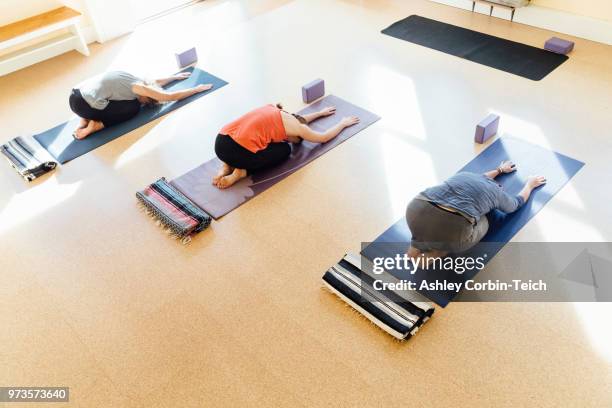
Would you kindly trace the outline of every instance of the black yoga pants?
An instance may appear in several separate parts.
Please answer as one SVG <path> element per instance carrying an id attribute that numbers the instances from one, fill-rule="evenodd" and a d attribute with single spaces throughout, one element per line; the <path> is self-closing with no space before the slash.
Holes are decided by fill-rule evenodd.
<path id="1" fill-rule="evenodd" d="M 69 98 L 70 109 L 77 115 L 82 118 L 101 122 L 107 127 L 126 121 L 137 115 L 140 110 L 141 106 L 140 102 L 136 99 L 123 101 L 109 101 L 108 105 L 103 110 L 92 108 L 85 100 L 78 89 L 73 89 Z"/>
<path id="2" fill-rule="evenodd" d="M 253 173 L 259 170 L 275 166 L 288 159 L 291 153 L 291 145 L 287 142 L 271 143 L 264 149 L 254 153 L 245 148 L 236 142 L 229 136 L 219 134 L 216 139 L 215 144 L 215 151 L 218 158 L 230 166 L 235 168 L 247 170 L 248 173 Z"/>

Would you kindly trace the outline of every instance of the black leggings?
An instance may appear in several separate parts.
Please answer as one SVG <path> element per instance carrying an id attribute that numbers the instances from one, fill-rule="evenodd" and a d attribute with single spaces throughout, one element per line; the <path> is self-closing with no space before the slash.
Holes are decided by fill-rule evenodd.
<path id="1" fill-rule="evenodd" d="M 247 170 L 249 174 L 267 168 L 275 166 L 288 159 L 291 153 L 291 145 L 287 142 L 271 143 L 264 149 L 254 153 L 245 148 L 232 139 L 230 136 L 219 134 L 216 139 L 215 144 L 215 151 L 218 158 L 230 166 L 235 168 Z"/>
<path id="2" fill-rule="evenodd" d="M 140 110 L 141 106 L 140 102 L 136 99 L 132 100 L 116 101 L 109 101 L 108 105 L 103 110 L 92 108 L 82 96 L 80 90 L 73 89 L 69 98 L 69 104 L 72 111 L 80 117 L 89 120 L 100 121 L 107 127 L 126 121 L 137 115 Z"/>

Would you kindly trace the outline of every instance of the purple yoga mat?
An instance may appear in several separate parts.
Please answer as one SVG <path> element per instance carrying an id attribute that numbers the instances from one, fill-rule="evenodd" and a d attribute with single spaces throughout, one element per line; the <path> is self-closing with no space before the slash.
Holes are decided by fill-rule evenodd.
<path id="1" fill-rule="evenodd" d="M 298 145 L 293 145 L 290 158 L 279 166 L 256 173 L 240 181 L 228 189 L 221 190 L 211 184 L 212 177 L 217 173 L 221 162 L 215 158 L 201 165 L 172 181 L 171 184 L 215 219 L 219 218 L 233 210 L 288 176 L 315 159 L 380 119 L 380 117 L 333 95 L 329 95 L 298 112 L 301 115 L 318 111 L 327 106 L 335 106 L 337 111 L 334 115 L 316 120 L 310 124 L 311 128 L 317 131 L 323 131 L 330 128 L 345 116 L 356 116 L 360 117 L 360 123 L 344 130 L 334 139 L 324 144 L 316 144 L 305 141 Z"/>

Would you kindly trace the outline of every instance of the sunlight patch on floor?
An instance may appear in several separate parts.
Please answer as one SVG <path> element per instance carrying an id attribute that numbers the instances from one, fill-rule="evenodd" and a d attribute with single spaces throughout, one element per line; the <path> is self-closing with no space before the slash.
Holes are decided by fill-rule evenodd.
<path id="1" fill-rule="evenodd" d="M 51 208 L 62 203 L 74 195 L 81 185 L 81 181 L 70 184 L 59 184 L 55 176 L 40 185 L 13 196 L 7 204 L 0 214 L 0 235 L 19 225 L 45 212 Z"/>
<path id="2" fill-rule="evenodd" d="M 422 150 L 411 145 L 400 137 L 387 134 L 383 134 L 379 141 L 383 155 L 382 160 L 384 164 L 385 177 L 388 195 L 388 200 L 390 204 L 394 215 L 399 215 L 403 214 L 409 201 L 426 186 L 433 185 L 437 183 L 434 164 L 430 154 Z M 413 169 L 419 168 L 418 174 L 412 174 L 408 172 L 408 168 Z M 410 166 L 405 165 L 409 160 Z"/>
<path id="3" fill-rule="evenodd" d="M 538 226 L 539 240 L 549 242 L 570 242 L 574 240 L 576 236 L 579 236 L 581 241 L 601 242 L 605 241 L 604 237 L 598 229 L 596 225 L 589 224 L 587 220 L 575 217 L 575 214 L 559 211 L 553 206 L 549 205 L 545 210 L 540 212 L 537 217 L 533 218 L 529 223 L 534 223 Z"/>
<path id="4" fill-rule="evenodd" d="M 426 140 L 426 134 L 417 93 L 412 79 L 384 66 L 375 64 L 370 66 L 366 72 L 366 78 L 365 82 L 370 106 L 376 106 L 377 112 L 385 112 L 383 120 L 386 127 L 397 132 L 406 133 L 420 140 Z"/>
<path id="5" fill-rule="evenodd" d="M 527 121 L 523 119 L 504 112 L 494 111 L 489 112 L 500 116 L 499 128 L 498 133 L 500 136 L 506 134 L 549 149 L 551 148 L 548 138 L 544 134 L 538 125 Z"/>
<path id="6" fill-rule="evenodd" d="M 503 112 L 491 112 L 500 116 L 500 122 L 498 134 L 502 135 L 506 134 L 546 148 L 547 149 L 554 150 L 551 145 L 548 138 L 538 125 L 529 122 L 522 119 Z M 585 210 L 585 204 L 572 184 L 571 179 L 553 199 L 558 200 L 576 209 Z M 520 162 L 516 164 L 520 167 Z"/>
<path id="7" fill-rule="evenodd" d="M 574 303 L 574 307 L 577 315 L 582 324 L 584 331 L 588 336 L 595 351 L 608 361 L 607 362 L 612 363 L 612 326 L 608 323 L 612 314 L 612 303 L 606 303 L 600 302 L 596 303 L 586 302 L 581 303 Z"/>
<path id="8" fill-rule="evenodd" d="M 141 137 L 125 150 L 120 153 L 113 167 L 116 169 L 120 169 L 131 162 L 157 149 L 170 140 L 176 137 L 176 132 L 172 129 L 168 129 L 168 125 L 164 127 L 165 123 L 160 123 L 145 135 Z M 172 121 L 164 121 L 168 123 Z"/>

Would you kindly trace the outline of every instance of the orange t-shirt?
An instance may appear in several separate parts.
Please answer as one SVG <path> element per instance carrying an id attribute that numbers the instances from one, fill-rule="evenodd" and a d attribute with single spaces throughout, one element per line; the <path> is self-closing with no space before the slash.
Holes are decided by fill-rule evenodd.
<path id="1" fill-rule="evenodd" d="M 241 146 L 254 153 L 264 149 L 271 143 L 287 141 L 287 137 L 281 115 L 281 110 L 272 105 L 267 105 L 256 109 L 244 115 L 238 119 L 228 124 L 221 129 L 220 134 L 229 136 Z"/>

